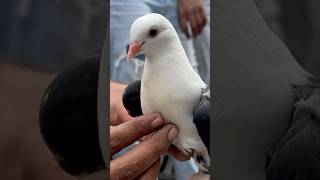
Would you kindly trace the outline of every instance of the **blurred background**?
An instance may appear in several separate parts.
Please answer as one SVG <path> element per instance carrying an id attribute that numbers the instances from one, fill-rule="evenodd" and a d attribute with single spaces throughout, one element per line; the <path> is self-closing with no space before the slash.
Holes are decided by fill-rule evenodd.
<path id="1" fill-rule="evenodd" d="M 303 67 L 310 73 L 320 77 L 320 20 L 319 22 L 320 16 L 320 1 L 310 0 L 255 0 L 258 7 L 264 19 L 271 29 L 287 46 L 295 58 L 300 64 Z"/>
<path id="2" fill-rule="evenodd" d="M 58 0 L 54 1 L 44 0 L 18 0 L 14 1 L 0 1 L 0 179 L 8 180 L 29 179 L 35 180 L 40 179 L 56 179 L 67 180 L 75 178 L 61 170 L 41 138 L 39 130 L 38 119 L 40 100 L 43 93 L 56 74 L 63 68 L 100 50 L 104 43 L 106 27 L 108 27 L 106 18 L 108 14 L 107 4 L 106 0 Z M 274 33 L 283 40 L 299 63 L 310 73 L 320 76 L 320 50 L 320 10 L 320 1 L 310 0 L 256 0 L 257 5 L 266 22 Z"/>
<path id="3" fill-rule="evenodd" d="M 107 23 L 107 1 L 103 0 L 18 0 L 10 1 L 5 0 L 0 2 L 0 179 L 5 180 L 20 180 L 24 179 L 33 180 L 72 180 L 76 178 L 66 173 L 60 168 L 40 135 L 39 124 L 39 117 L 40 101 L 44 92 L 57 73 L 70 64 L 82 60 L 88 56 L 102 49 L 105 38 Z M 101 179 L 102 175 L 97 176 Z"/>

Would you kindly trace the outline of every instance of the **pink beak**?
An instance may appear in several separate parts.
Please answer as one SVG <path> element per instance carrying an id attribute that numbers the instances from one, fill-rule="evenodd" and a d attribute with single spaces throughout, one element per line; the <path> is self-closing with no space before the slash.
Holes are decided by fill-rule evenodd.
<path id="1" fill-rule="evenodd" d="M 142 42 L 135 41 L 131 43 L 130 42 L 128 53 L 128 57 L 127 55 L 128 60 L 130 60 L 134 57 L 140 52 L 142 47 L 144 43 Z"/>

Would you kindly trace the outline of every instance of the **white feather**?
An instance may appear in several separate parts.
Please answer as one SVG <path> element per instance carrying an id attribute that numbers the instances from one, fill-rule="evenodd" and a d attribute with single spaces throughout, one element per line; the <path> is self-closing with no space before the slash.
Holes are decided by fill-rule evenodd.
<path id="1" fill-rule="evenodd" d="M 206 162 L 207 167 L 210 163 L 209 154 L 199 135 L 193 120 L 193 110 L 199 102 L 202 94 L 202 89 L 206 88 L 206 84 L 202 81 L 200 77 L 193 69 L 188 59 L 175 30 L 169 21 L 162 16 L 157 14 L 150 14 L 139 18 L 132 24 L 131 33 L 132 41 L 138 40 L 146 42 L 142 50 L 146 57 L 142 78 L 141 89 L 141 102 L 142 110 L 144 114 L 156 112 L 161 114 L 167 120 L 175 124 L 179 127 L 179 134 L 174 143 L 182 152 L 194 151 L 202 154 Z M 147 39 L 148 28 L 158 26 L 162 31 L 155 39 Z M 204 170 L 205 168 L 199 165 L 200 169 Z"/>

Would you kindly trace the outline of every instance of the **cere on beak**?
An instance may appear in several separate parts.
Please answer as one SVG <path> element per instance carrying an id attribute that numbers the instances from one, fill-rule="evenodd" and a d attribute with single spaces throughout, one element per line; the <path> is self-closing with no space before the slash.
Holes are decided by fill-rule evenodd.
<path id="1" fill-rule="evenodd" d="M 144 43 L 145 42 L 141 42 L 135 41 L 131 43 L 130 42 L 128 53 L 128 57 L 127 55 L 128 60 L 130 60 L 134 57 L 140 52 L 142 47 Z"/>

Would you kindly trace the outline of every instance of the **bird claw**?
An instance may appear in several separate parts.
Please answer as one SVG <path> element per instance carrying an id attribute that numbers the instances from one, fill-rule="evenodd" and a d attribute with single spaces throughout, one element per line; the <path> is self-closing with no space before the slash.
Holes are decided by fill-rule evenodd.
<path id="1" fill-rule="evenodd" d="M 204 172 L 205 173 L 209 174 L 210 163 L 201 152 L 199 152 L 195 151 L 192 156 L 196 162 L 199 166 L 200 170 Z"/>

